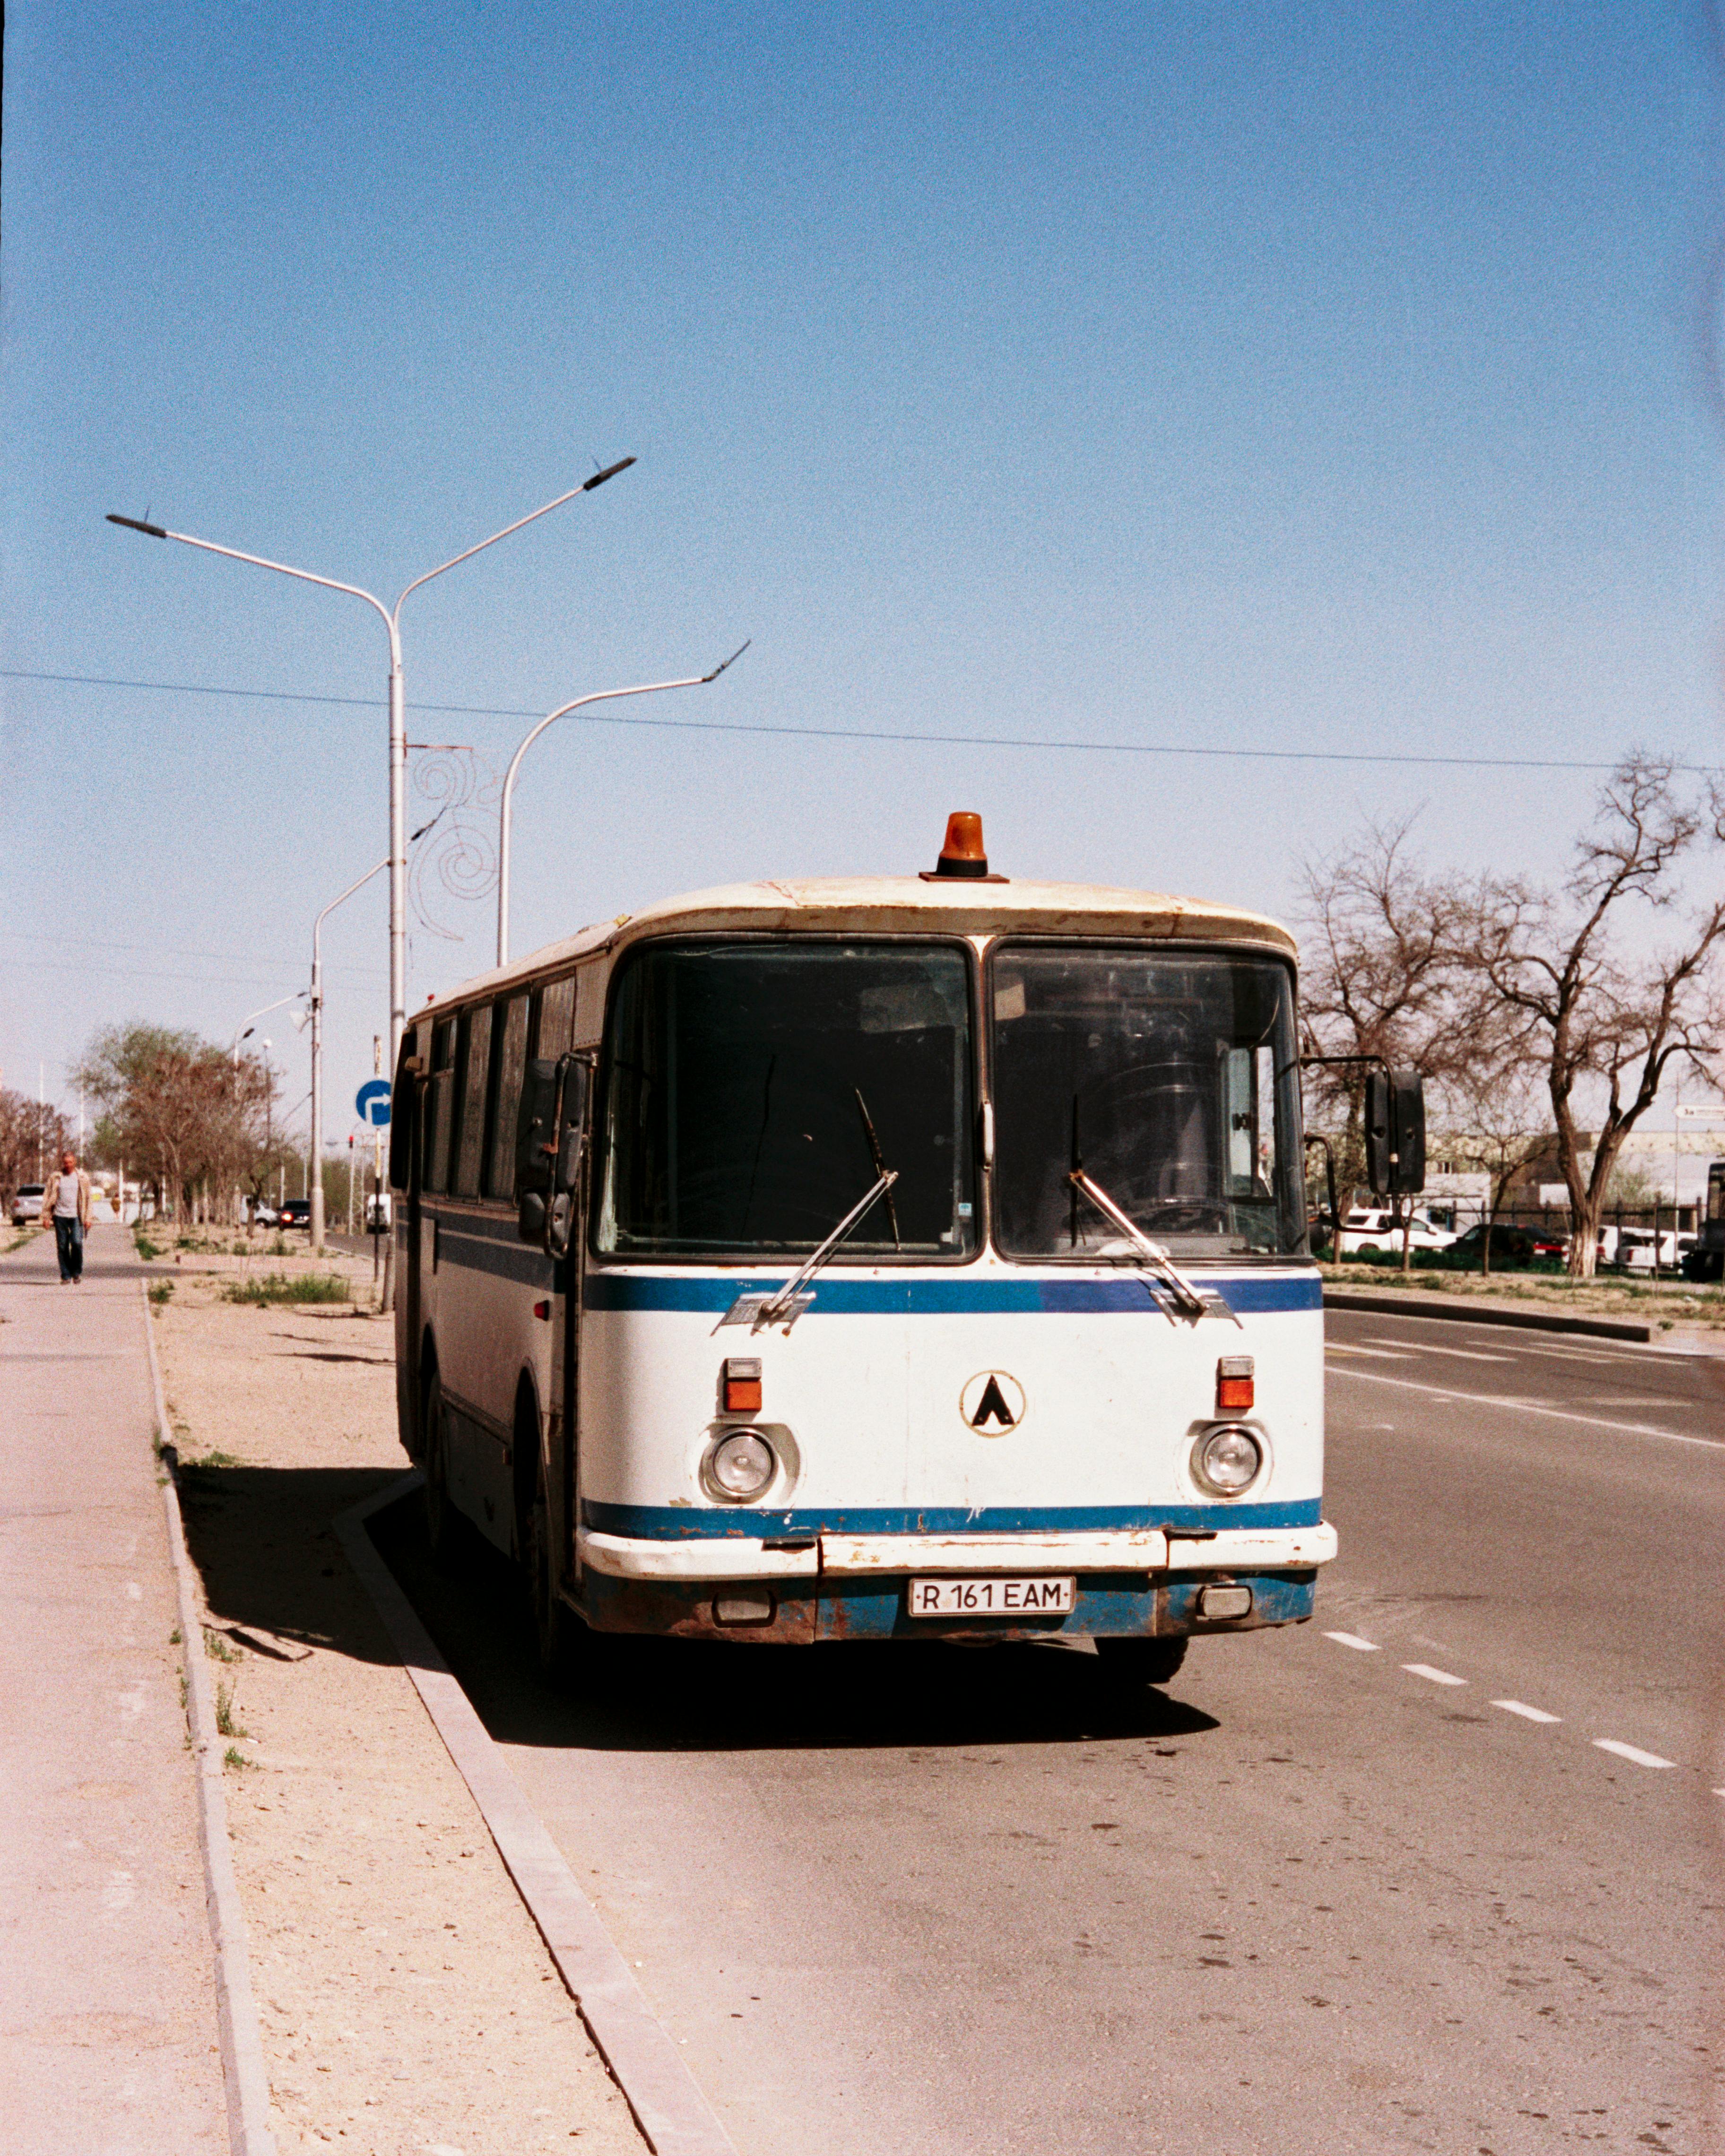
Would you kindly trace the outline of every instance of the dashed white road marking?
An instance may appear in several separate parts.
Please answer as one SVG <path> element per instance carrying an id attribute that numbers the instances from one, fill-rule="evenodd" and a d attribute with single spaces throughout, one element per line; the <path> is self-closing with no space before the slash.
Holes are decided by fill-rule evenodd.
<path id="1" fill-rule="evenodd" d="M 1651 1768 L 1671 1768 L 1676 1763 L 1621 1741 L 1612 1739 L 1594 1739 L 1595 1747 L 1639 1765 Z"/>
<path id="2" fill-rule="evenodd" d="M 1394 1350 L 1346 1343 L 1327 1343 L 1326 1353 L 1345 1356 L 1363 1355 L 1381 1359 L 1415 1359 L 1412 1350 Z"/>
<path id="3" fill-rule="evenodd" d="M 1495 1700 L 1491 1702 L 1495 1707 L 1538 1724 L 1556 1724 L 1562 1721 L 1562 1717 L 1514 1699 L 1505 1698 Z"/>
<path id="4" fill-rule="evenodd" d="M 1468 1681 L 1453 1674 L 1422 1663 L 1412 1663 L 1401 1666 L 1404 1671 L 1439 1685 L 1451 1686 L 1464 1686 Z"/>
<path id="5" fill-rule="evenodd" d="M 1324 1636 L 1337 1643 L 1358 1650 L 1373 1652 L 1378 1650 L 1378 1645 L 1352 1633 L 1338 1630 L 1326 1632 Z"/>
<path id="6" fill-rule="evenodd" d="M 1348 1376 L 1359 1381 L 1387 1384 L 1450 1402 L 1478 1405 L 1502 1411 L 1527 1413 L 1598 1430 L 1650 1437 L 1706 1449 L 1725 1450 L 1725 1440 L 1713 1440 L 1640 1424 L 1614 1421 L 1554 1408 L 1527 1399 L 1479 1395 L 1374 1373 L 1352 1369 L 1343 1363 L 1334 1374 Z"/>
<path id="7" fill-rule="evenodd" d="M 1568 1363 L 1596 1364 L 1625 1368 L 1634 1367 L 1639 1359 L 1639 1355 L 1620 1352 L 1605 1352 L 1579 1350 L 1563 1347 L 1526 1345 L 1519 1349 L 1520 1353 Z"/>
<path id="8" fill-rule="evenodd" d="M 1483 1363 L 1504 1363 L 1512 1361 L 1512 1358 L 1506 1354 L 1455 1348 L 1435 1343 L 1422 1342 L 1417 1344 L 1417 1353 L 1423 1354 L 1437 1354 Z M 1374 1342 L 1378 1347 L 1389 1347 L 1389 1342 Z"/>

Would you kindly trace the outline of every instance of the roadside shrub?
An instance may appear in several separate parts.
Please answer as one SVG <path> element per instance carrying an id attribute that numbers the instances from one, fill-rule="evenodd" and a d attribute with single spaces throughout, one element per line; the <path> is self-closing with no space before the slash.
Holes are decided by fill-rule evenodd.
<path id="1" fill-rule="evenodd" d="M 231 1303 L 263 1307 L 285 1304 L 326 1304 L 351 1302 L 353 1291 L 347 1281 L 340 1276 L 310 1274 L 297 1276 L 280 1273 L 229 1284 L 223 1289 L 223 1298 Z"/>
<path id="2" fill-rule="evenodd" d="M 146 1262 L 152 1260 L 162 1254 L 162 1247 L 155 1244 L 146 1235 L 138 1232 L 135 1236 L 135 1247 L 139 1256 Z"/>
<path id="3" fill-rule="evenodd" d="M 147 1291 L 150 1302 L 158 1308 L 163 1306 L 172 1300 L 177 1283 L 171 1279 L 158 1281 L 151 1285 Z"/>

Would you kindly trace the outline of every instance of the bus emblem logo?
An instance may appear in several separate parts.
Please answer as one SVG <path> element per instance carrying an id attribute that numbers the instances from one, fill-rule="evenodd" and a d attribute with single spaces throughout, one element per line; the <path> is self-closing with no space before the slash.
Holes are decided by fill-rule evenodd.
<path id="1" fill-rule="evenodd" d="M 1026 1413 L 1025 1393 L 1016 1379 L 1004 1371 L 989 1370 L 975 1374 L 964 1386 L 960 1402 L 962 1416 L 972 1429 L 983 1436 L 1000 1436 L 1019 1426 Z"/>

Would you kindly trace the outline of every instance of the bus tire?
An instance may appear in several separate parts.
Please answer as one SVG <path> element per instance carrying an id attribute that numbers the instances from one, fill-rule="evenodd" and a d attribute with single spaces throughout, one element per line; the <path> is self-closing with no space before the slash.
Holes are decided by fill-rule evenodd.
<path id="1" fill-rule="evenodd" d="M 1163 1685 L 1171 1681 L 1183 1666 L 1189 1641 L 1184 1635 L 1169 1638 L 1133 1636 L 1098 1637 L 1095 1643 L 1105 1676 L 1122 1686 Z"/>
<path id="2" fill-rule="evenodd" d="M 545 1676 L 563 1681 L 572 1674 L 572 1619 L 558 1594 L 555 1558 L 543 1475 L 536 1475 L 533 1496 L 526 1512 L 523 1535 L 526 1580 L 539 1667 Z"/>
<path id="3" fill-rule="evenodd" d="M 424 1517 L 428 1543 L 434 1563 L 444 1573 L 455 1571 L 463 1553 L 464 1525 L 449 1495 L 447 1425 L 443 1409 L 440 1379 L 434 1366 L 423 1388 L 422 1449 Z"/>

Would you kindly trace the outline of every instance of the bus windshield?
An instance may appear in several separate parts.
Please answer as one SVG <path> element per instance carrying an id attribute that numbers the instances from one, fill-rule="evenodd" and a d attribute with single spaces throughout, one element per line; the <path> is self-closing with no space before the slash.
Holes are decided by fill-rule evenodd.
<path id="1" fill-rule="evenodd" d="M 1003 1251 L 1020 1257 L 1130 1255 L 1130 1243 L 1070 1183 L 1080 1169 L 1145 1234 L 1184 1258 L 1303 1255 L 1306 1233 L 1291 975 L 1280 963 L 1236 956 L 1092 946 L 1006 947 L 992 956 L 989 981 L 996 1129 L 995 1232 Z"/>
<path id="2" fill-rule="evenodd" d="M 970 1001 L 966 952 L 946 945 L 739 942 L 643 946 L 624 965 L 613 998 L 603 1124 L 605 1154 L 593 1241 L 600 1255 L 648 1258 L 770 1258 L 814 1250 L 888 1169 L 896 1178 L 845 1241 L 845 1257 L 932 1259 L 970 1254 L 976 1233 Z"/>

